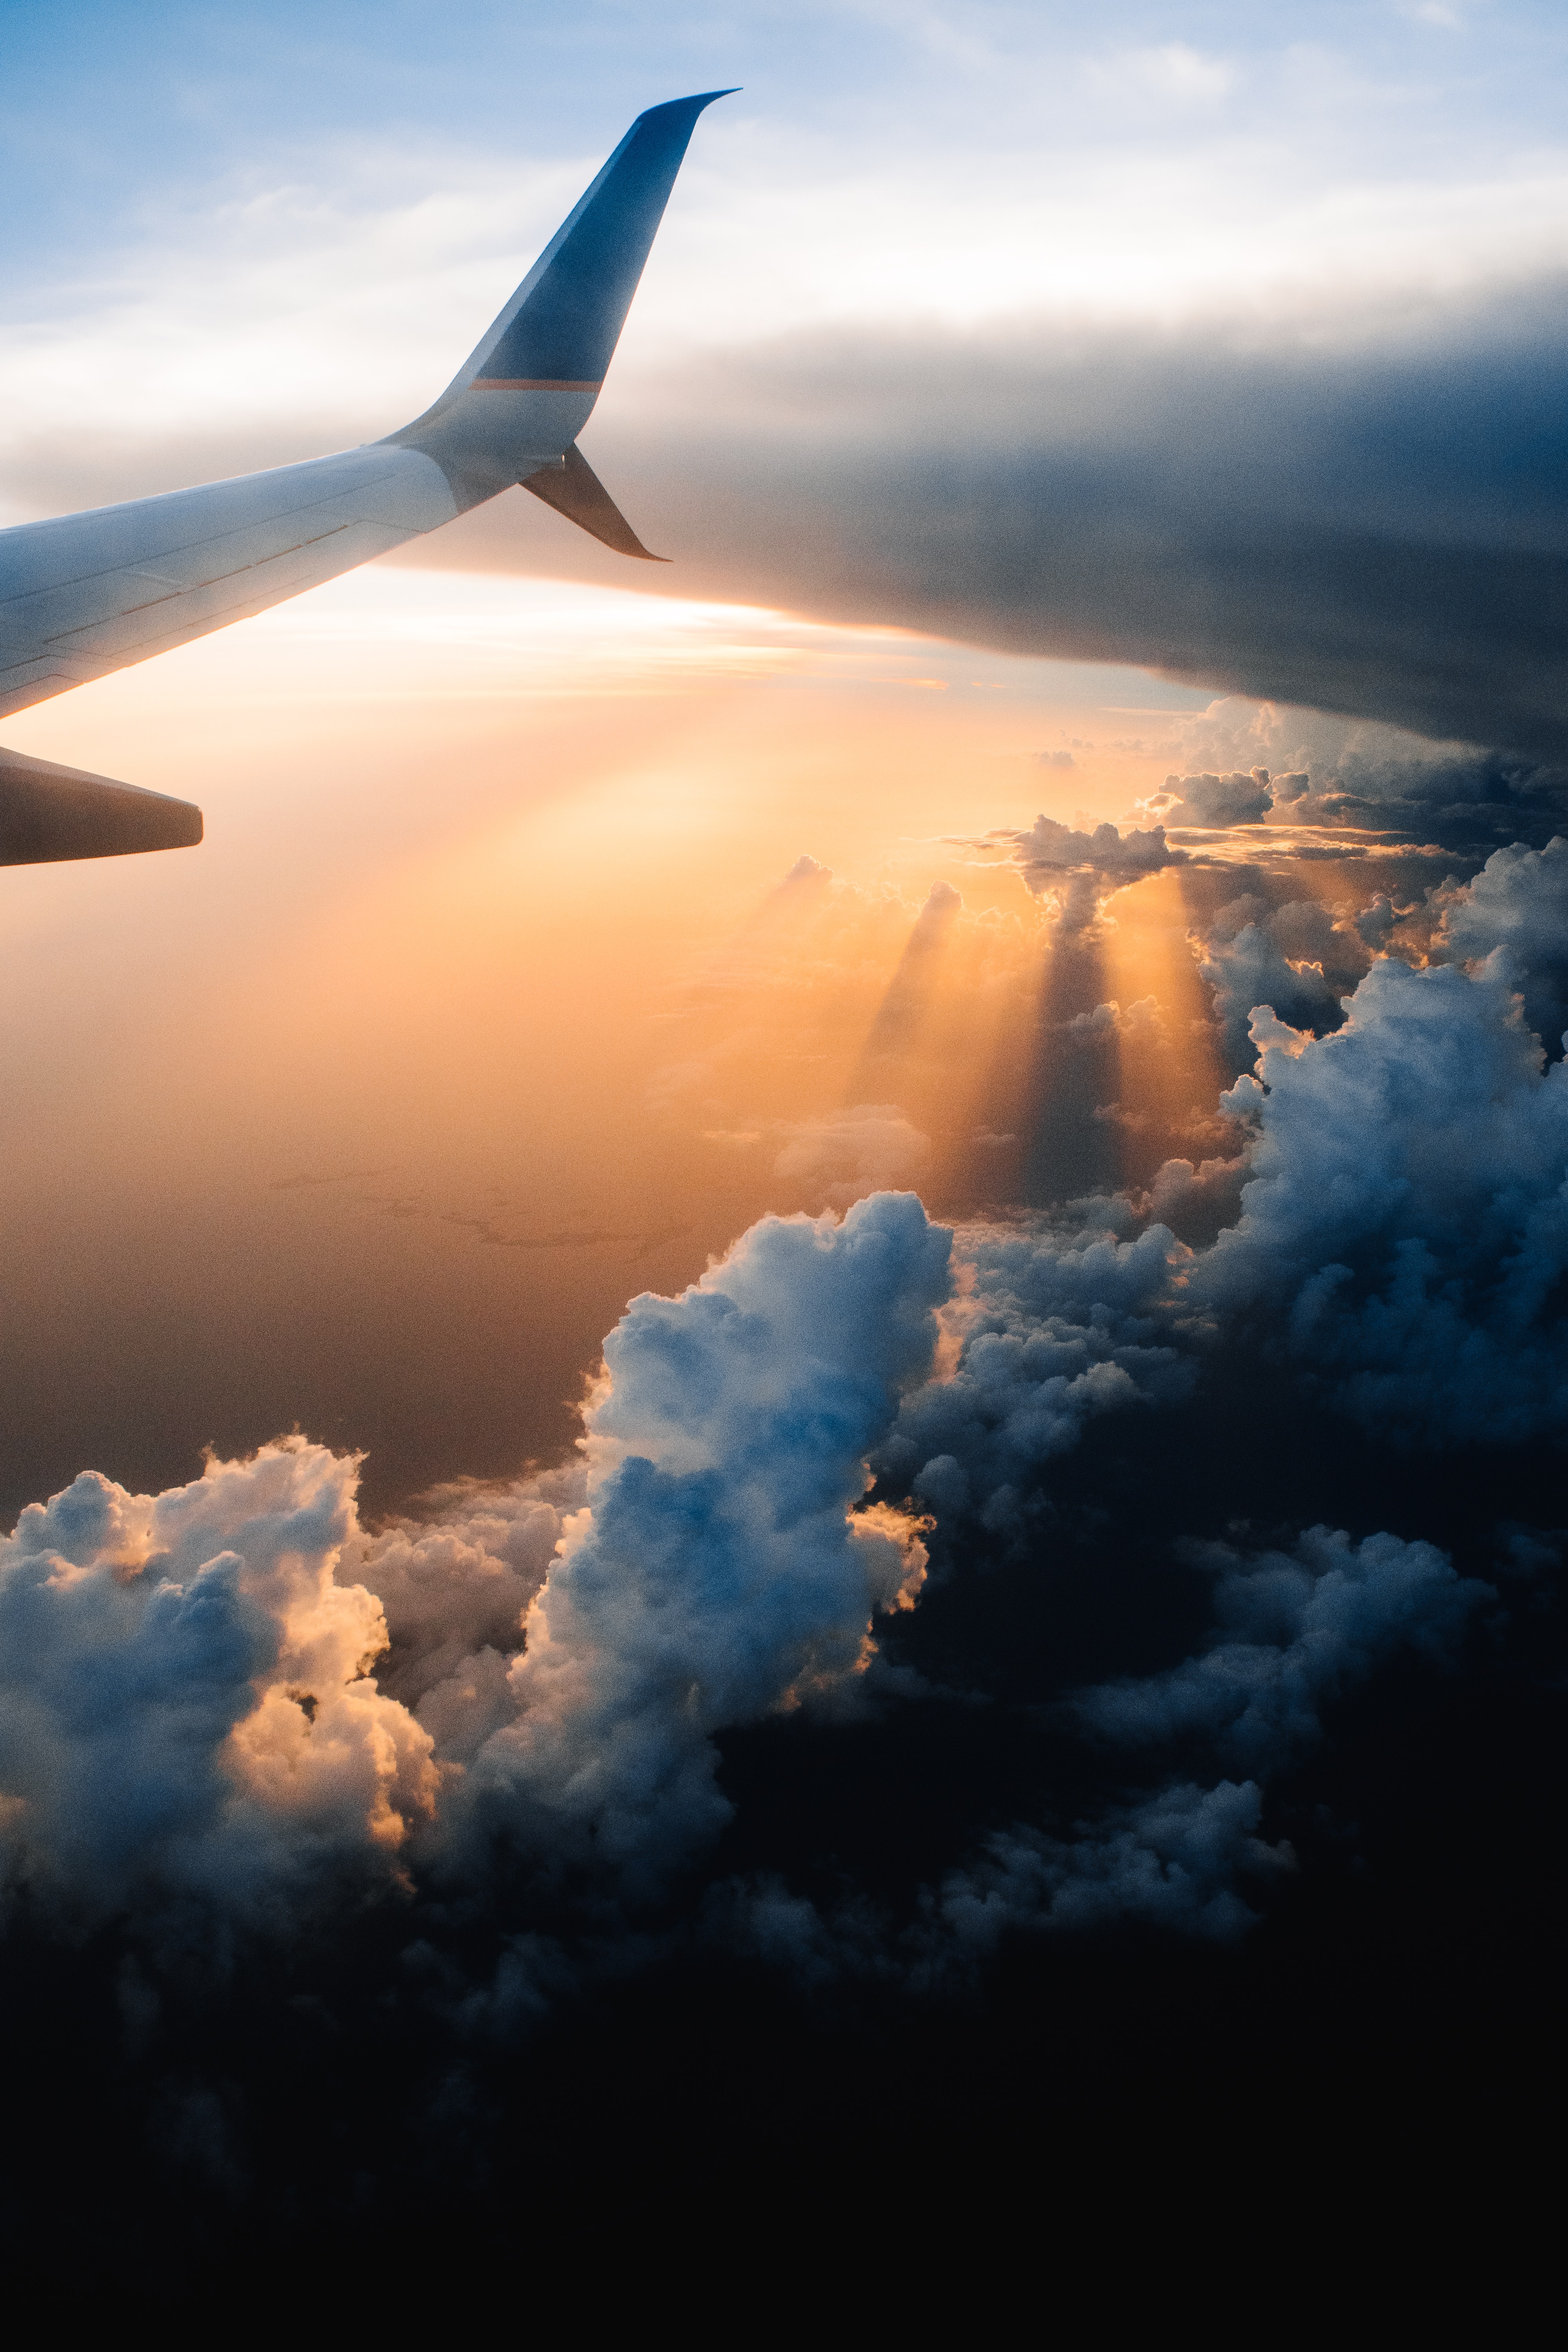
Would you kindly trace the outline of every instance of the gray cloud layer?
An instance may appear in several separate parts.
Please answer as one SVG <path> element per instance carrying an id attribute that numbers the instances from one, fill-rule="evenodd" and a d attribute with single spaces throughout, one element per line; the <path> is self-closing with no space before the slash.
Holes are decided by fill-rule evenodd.
<path id="1" fill-rule="evenodd" d="M 1554 282 L 1464 308 L 1410 310 L 1384 331 L 1220 321 L 1186 330 L 1091 331 L 1058 320 L 973 332 L 821 332 L 711 363 L 592 436 L 595 462 L 679 561 L 667 585 L 751 598 L 841 618 L 892 622 L 1016 651 L 1137 663 L 1243 693 L 1358 714 L 1550 762 L 1568 756 L 1568 706 L 1558 654 L 1568 602 L 1568 471 L 1557 387 L 1564 368 L 1563 289 Z M 433 561 L 459 561 L 457 541 L 429 547 Z M 498 550 L 505 518 L 487 527 Z"/>

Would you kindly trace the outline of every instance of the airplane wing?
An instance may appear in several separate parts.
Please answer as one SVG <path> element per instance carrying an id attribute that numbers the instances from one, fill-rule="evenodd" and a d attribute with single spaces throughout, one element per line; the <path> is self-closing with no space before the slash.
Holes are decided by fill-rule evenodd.
<path id="1" fill-rule="evenodd" d="M 192 803 L 42 760 L 0 750 L 0 865 L 21 865 L 103 856 L 197 845 L 203 838 L 203 813 Z"/>
<path id="2" fill-rule="evenodd" d="M 619 552 L 652 561 L 574 445 L 592 412 L 698 116 L 722 90 L 661 104 L 639 116 L 446 392 L 413 424 L 374 445 L 227 481 L 0 530 L 0 718 L 263 610 L 436 528 L 518 482 Z M 174 825 L 168 842 L 131 839 L 121 801 L 92 803 L 89 788 L 126 795 L 135 789 L 64 769 L 82 809 L 102 806 L 104 846 L 13 851 L 12 841 L 66 837 L 12 813 L 37 801 L 42 787 L 23 772 L 49 765 L 0 754 L 0 864 L 115 853 L 201 838 Z M 79 814 L 71 840 L 93 839 L 89 818 Z"/>

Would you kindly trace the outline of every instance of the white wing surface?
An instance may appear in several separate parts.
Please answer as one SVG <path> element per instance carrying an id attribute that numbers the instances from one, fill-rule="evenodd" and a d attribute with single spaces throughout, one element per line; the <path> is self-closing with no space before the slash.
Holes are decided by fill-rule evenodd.
<path id="1" fill-rule="evenodd" d="M 25 526 L 0 534 L 0 717 L 267 608 L 452 519 L 460 509 L 438 465 L 411 449 L 371 447 L 204 487 Z"/>

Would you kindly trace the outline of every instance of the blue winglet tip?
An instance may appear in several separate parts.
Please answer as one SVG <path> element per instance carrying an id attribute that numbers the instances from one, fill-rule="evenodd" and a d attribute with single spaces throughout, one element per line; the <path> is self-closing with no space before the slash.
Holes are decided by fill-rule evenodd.
<path id="1" fill-rule="evenodd" d="M 645 110 L 639 121 L 650 115 L 679 107 L 689 107 L 700 111 L 708 105 L 728 95 L 737 94 L 744 86 L 737 85 L 703 93 L 696 93 Z"/>

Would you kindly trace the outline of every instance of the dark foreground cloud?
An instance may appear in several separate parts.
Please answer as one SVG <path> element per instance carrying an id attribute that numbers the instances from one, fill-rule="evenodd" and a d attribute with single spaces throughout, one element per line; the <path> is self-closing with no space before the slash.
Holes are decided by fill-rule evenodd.
<path id="1" fill-rule="evenodd" d="M 1103 1417 L 1185 1404 L 1216 1353 L 1249 1349 L 1287 1367 L 1331 1410 L 1396 1443 L 1531 1440 L 1560 1427 L 1568 1398 L 1568 1330 L 1554 1304 L 1568 1261 L 1568 1065 L 1548 1066 L 1489 958 L 1474 972 L 1377 958 L 1325 1036 L 1253 1013 L 1260 1065 L 1223 1099 L 1244 1138 L 1237 1218 L 1194 1251 L 1152 1215 L 1200 1172 L 1175 1162 L 1143 1199 L 1083 1204 L 1074 1220 L 965 1229 L 953 1292 L 950 1236 L 910 1194 L 875 1193 L 837 1218 L 765 1219 L 681 1299 L 638 1299 L 608 1341 L 577 1465 L 500 1491 L 455 1489 L 437 1514 L 365 1537 L 354 1515 L 355 1462 L 294 1438 L 158 1497 L 133 1497 L 93 1473 L 23 1517 L 5 1549 L 10 1884 L 68 1933 L 128 1912 L 159 1924 L 205 1904 L 230 1927 L 292 1934 L 313 1907 L 433 1880 L 482 1883 L 498 1864 L 633 1915 L 721 1833 L 732 1811 L 718 1783 L 720 1731 L 786 1713 L 863 1707 L 883 1685 L 874 1625 L 919 1596 L 931 1532 L 1026 1546 L 1049 1520 L 1049 1467 Z M 1431 1648 L 1457 1627 L 1448 1562 L 1385 1529 L 1352 1552 L 1340 1536 L 1221 1580 L 1218 1617 L 1249 1626 L 1247 1644 L 1216 1638 L 1181 1670 L 1081 1702 L 1083 1722 L 1133 1740 L 1207 1722 L 1222 1750 L 1257 1761 L 1214 1696 L 1250 1684 L 1284 1757 L 1297 1714 L 1396 1639 Z M 1452 891 L 1443 908 L 1451 927 L 1477 902 Z"/>
<path id="2" fill-rule="evenodd" d="M 1559 1423 L 1568 1386 L 1566 1327 L 1544 1307 L 1568 1263 L 1568 1097 L 1496 976 L 1379 960 L 1350 1000 L 1344 1028 L 1321 1039 L 1257 1013 L 1262 1063 L 1225 1100 L 1247 1134 L 1239 1220 L 1194 1253 L 1155 1221 L 1130 1238 L 1091 1223 L 965 1232 L 961 1290 L 952 1297 L 951 1238 L 910 1194 L 873 1194 L 837 1219 L 765 1219 L 681 1299 L 639 1299 L 606 1343 L 604 1377 L 585 1412 L 583 1464 L 500 1492 L 458 1490 L 442 1514 L 365 1538 L 354 1516 L 355 1462 L 295 1438 L 158 1497 L 133 1497 L 93 1473 L 23 1517 L 5 1549 L 7 1848 L 13 1895 L 70 1934 L 129 1914 L 158 1942 L 205 1909 L 226 1930 L 288 1937 L 318 1912 L 413 1884 L 484 1885 L 499 1866 L 628 1922 L 720 1835 L 733 1810 L 718 1784 L 720 1731 L 787 1713 L 864 1707 L 884 1685 L 873 1628 L 918 1597 L 932 1528 L 1024 1544 L 1049 1511 L 1048 1467 L 1100 1417 L 1186 1402 L 1217 1346 L 1253 1344 L 1284 1355 L 1335 1408 L 1396 1436 L 1527 1438 Z M 1191 1729 L 1250 1678 L 1254 1708 L 1300 1712 L 1396 1638 L 1430 1648 L 1457 1625 L 1447 1562 L 1381 1532 L 1369 1553 L 1321 1548 L 1221 1580 L 1219 1611 L 1258 1638 L 1210 1644 L 1188 1668 L 1081 1704 L 1083 1721 L 1141 1742 L 1160 1724 Z M 1039 1910 L 1042 1920 L 1104 1919 L 1125 1874 L 1102 1864 L 1108 1838 L 1142 1885 L 1142 1811 L 1093 1829 L 1041 1881 L 1099 1890 Z M 1214 1850 L 1193 1924 L 1212 1934 L 1247 1917 Z M 1215 1718 L 1217 1744 L 1258 1761 L 1238 1728 Z M 1173 1835 L 1170 1791 L 1150 1817 Z M 550 1969 L 580 1967 L 556 1937 Z M 1353 1591 L 1363 1632 L 1342 1622 Z"/>
<path id="3" fill-rule="evenodd" d="M 958 2115 L 1010 2065 L 1080 2123 L 1139 2066 L 1171 2092 L 1184 2064 L 1164 1989 L 1180 1986 L 1208 2038 L 1278 2012 L 1345 1949 L 1387 1948 L 1274 2067 L 1364 2069 L 1367 2050 L 1465 2039 L 1464 1998 L 1410 1985 L 1438 1918 L 1491 2000 L 1557 1954 L 1553 1824 L 1563 1790 L 1560 1440 L 1568 1398 L 1568 1093 L 1526 1017 L 1556 998 L 1555 849 L 1507 851 L 1383 925 L 1394 955 L 1302 896 L 1223 901 L 1205 953 L 1239 1005 L 1246 969 L 1345 984 L 1318 1029 L 1247 1006 L 1258 1062 L 1221 1099 L 1237 1150 L 1219 1171 L 1171 1160 L 1146 1188 L 946 1229 L 909 1192 L 879 1192 L 822 1217 L 764 1218 L 681 1297 L 636 1299 L 608 1340 L 574 1461 L 501 1486 L 458 1483 L 380 1529 L 358 1520 L 355 1461 L 296 1437 L 152 1497 L 87 1472 L 0 1547 L 0 1772 L 19 2211 L 50 2231 L 64 2101 L 95 2115 L 89 2176 L 118 2179 L 113 2261 L 172 2198 L 211 2249 L 369 2216 L 393 2234 L 422 2210 L 478 2229 L 595 2158 L 588 2111 L 614 2116 L 608 2176 L 727 2131 L 751 2161 L 858 2059 L 875 2084 L 882 2162 L 915 2111 Z M 1163 1217 L 1206 1189 L 1221 1208 L 1214 1238 L 1184 1244 Z M 1114 887 L 1110 844 L 1043 845 Z"/>

